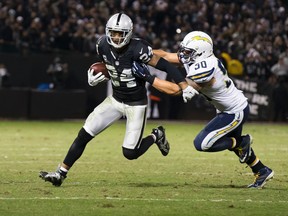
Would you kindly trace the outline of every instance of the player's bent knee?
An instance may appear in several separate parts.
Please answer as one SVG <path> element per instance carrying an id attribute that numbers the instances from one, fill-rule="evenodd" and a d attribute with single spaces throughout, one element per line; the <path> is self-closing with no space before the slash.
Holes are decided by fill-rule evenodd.
<path id="1" fill-rule="evenodd" d="M 129 160 L 133 160 L 138 158 L 138 154 L 136 150 L 124 148 L 123 149 L 122 148 L 124 157 L 128 159 Z"/>
<path id="2" fill-rule="evenodd" d="M 194 141 L 194 145 L 196 150 L 199 151 L 203 151 L 202 146 L 202 140 L 197 139 L 197 136 Z"/>

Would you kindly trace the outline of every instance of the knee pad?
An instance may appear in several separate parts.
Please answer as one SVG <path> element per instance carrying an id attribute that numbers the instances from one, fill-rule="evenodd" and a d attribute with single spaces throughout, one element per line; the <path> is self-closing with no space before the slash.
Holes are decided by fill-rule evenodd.
<path id="1" fill-rule="evenodd" d="M 136 150 L 132 149 L 122 148 L 123 154 L 125 157 L 126 158 L 129 160 L 133 160 L 138 158 L 138 155 Z"/>

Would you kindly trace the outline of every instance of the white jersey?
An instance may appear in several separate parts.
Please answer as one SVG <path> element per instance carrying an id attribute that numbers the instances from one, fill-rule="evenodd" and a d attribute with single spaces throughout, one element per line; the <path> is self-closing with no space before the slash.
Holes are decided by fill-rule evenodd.
<path id="1" fill-rule="evenodd" d="M 184 65 L 187 72 L 187 77 L 194 81 L 196 83 L 205 83 L 209 81 L 213 78 L 215 78 L 215 82 L 210 86 L 206 86 L 202 88 L 200 92 L 205 96 L 210 103 L 214 105 L 218 112 L 225 112 L 231 114 L 237 113 L 245 108 L 248 104 L 247 99 L 244 95 L 243 92 L 236 88 L 232 80 L 228 77 L 227 72 L 220 60 L 213 55 L 205 59 L 197 61 L 193 64 L 189 66 L 188 65 Z"/>

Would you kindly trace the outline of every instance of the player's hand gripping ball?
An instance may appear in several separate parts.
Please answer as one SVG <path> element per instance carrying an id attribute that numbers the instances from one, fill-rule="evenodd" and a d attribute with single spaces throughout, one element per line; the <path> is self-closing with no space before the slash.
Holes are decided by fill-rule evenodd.
<path id="1" fill-rule="evenodd" d="M 102 73 L 106 78 L 110 79 L 110 76 L 107 69 L 105 64 L 101 62 L 97 62 L 93 64 L 90 66 L 91 67 L 89 68 L 94 70 L 93 73 L 94 76 L 98 74 L 99 72 L 103 72 Z"/>
<path id="2" fill-rule="evenodd" d="M 87 72 L 88 72 L 88 84 L 91 86 L 95 86 L 99 83 L 109 80 L 110 78 L 108 71 L 104 63 L 99 62 L 92 64 L 89 68 Z"/>

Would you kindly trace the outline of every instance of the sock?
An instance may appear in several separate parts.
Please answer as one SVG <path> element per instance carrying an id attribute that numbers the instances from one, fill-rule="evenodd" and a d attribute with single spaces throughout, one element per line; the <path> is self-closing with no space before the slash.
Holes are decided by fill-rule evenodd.
<path id="1" fill-rule="evenodd" d="M 81 129 L 78 134 L 78 135 L 72 144 L 63 162 L 66 165 L 71 168 L 76 161 L 77 160 L 79 159 L 83 152 L 88 142 L 93 139 L 93 136 L 92 136 L 86 132 L 84 128 L 81 128 Z"/>
<path id="2" fill-rule="evenodd" d="M 58 171 L 62 177 L 63 176 L 66 177 L 66 176 L 68 172 L 69 171 L 65 168 L 61 166 Z"/>
<path id="3" fill-rule="evenodd" d="M 253 173 L 258 173 L 260 169 L 264 168 L 265 167 L 264 165 L 255 154 L 252 148 L 251 149 L 251 156 L 247 162 L 247 165 L 251 168 Z"/>
<path id="4" fill-rule="evenodd" d="M 243 138 L 242 137 L 242 136 L 239 137 L 234 140 L 236 140 L 235 147 L 233 148 L 238 148 L 241 144 Z"/>
<path id="5" fill-rule="evenodd" d="M 151 133 L 152 139 L 153 137 L 154 142 L 156 142 L 157 138 L 155 134 Z"/>
<path id="6" fill-rule="evenodd" d="M 145 153 L 150 147 L 154 142 L 153 136 L 148 136 L 144 138 L 143 138 L 139 148 L 138 151 L 138 157 Z"/>
<path id="7" fill-rule="evenodd" d="M 229 147 L 228 150 L 230 150 L 230 151 L 234 149 L 235 147 L 236 149 L 237 141 L 234 137 L 231 137 L 232 141 L 232 145 L 230 149 Z"/>
<path id="8" fill-rule="evenodd" d="M 253 166 L 251 167 L 250 165 L 251 170 L 252 168 L 253 173 L 258 173 L 260 169 L 264 168 L 265 167 L 263 163 L 257 158 L 258 162 Z"/>

